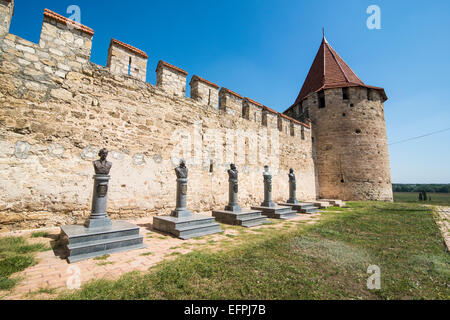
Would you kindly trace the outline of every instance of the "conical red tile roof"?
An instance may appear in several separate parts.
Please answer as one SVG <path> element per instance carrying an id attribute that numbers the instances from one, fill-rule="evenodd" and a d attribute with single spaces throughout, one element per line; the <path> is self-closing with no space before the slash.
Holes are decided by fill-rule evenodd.
<path id="1" fill-rule="evenodd" d="M 329 44 L 324 36 L 322 42 L 304 83 L 297 98 L 292 106 L 296 105 L 311 93 L 330 88 L 348 87 L 355 86 L 361 86 L 381 90 L 383 97 L 387 100 L 385 93 L 383 88 L 376 87 L 365 85 L 353 71 Z"/>

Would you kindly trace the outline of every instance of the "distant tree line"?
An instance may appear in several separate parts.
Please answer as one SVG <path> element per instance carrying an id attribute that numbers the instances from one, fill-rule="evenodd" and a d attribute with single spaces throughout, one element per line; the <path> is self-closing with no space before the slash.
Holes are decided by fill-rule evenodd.
<path id="1" fill-rule="evenodd" d="M 424 193 L 422 192 L 429 193 L 450 193 L 450 184 L 393 184 L 393 192 L 417 192 Z"/>

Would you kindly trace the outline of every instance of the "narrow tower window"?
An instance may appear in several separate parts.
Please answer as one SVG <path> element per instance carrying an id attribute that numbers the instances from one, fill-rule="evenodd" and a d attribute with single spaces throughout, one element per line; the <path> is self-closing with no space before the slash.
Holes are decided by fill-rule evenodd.
<path id="1" fill-rule="evenodd" d="M 263 111 L 262 116 L 262 124 L 263 126 L 267 126 L 267 112 L 265 111 Z"/>
<path id="2" fill-rule="evenodd" d="M 368 101 L 372 101 L 373 99 L 371 88 L 370 90 L 368 87 L 367 92 L 367 99 Z"/>
<path id="3" fill-rule="evenodd" d="M 324 92 L 323 90 L 318 93 L 318 98 L 319 108 L 325 108 L 325 97 Z"/>
<path id="4" fill-rule="evenodd" d="M 346 88 L 342 88 L 343 100 L 349 100 L 349 89 L 347 86 Z"/>
<path id="5" fill-rule="evenodd" d="M 128 70 L 128 74 L 130 77 L 131 73 L 131 69 L 132 59 L 130 56 L 129 61 Z"/>

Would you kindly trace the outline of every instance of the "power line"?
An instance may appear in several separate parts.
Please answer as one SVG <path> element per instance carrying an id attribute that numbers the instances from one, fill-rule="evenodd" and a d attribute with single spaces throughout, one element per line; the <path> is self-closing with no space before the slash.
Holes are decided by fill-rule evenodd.
<path id="1" fill-rule="evenodd" d="M 436 134 L 446 131 L 450 130 L 450 127 L 448 128 L 436 131 L 426 134 L 419 136 L 414 137 L 402 140 L 392 143 L 391 143 L 387 145 L 392 145 L 401 143 L 417 139 Z"/>

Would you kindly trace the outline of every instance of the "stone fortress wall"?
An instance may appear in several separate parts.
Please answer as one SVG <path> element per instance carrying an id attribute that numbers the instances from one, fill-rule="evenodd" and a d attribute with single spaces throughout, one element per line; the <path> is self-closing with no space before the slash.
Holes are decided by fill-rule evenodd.
<path id="1" fill-rule="evenodd" d="M 163 61 L 158 62 L 156 85 L 145 83 L 148 56 L 140 50 L 117 40 L 111 41 L 106 67 L 89 62 L 94 30 L 81 25 L 67 24 L 67 19 L 50 11 L 45 11 L 39 45 L 9 33 L 14 3 L 10 0 L 0 0 L 0 231 L 82 222 L 89 215 L 93 181 L 92 161 L 96 159 L 98 150 L 105 146 L 110 152 L 109 161 L 113 162 L 109 192 L 108 211 L 113 219 L 158 214 L 168 214 L 175 206 L 176 179 L 174 169 L 180 157 L 186 158 L 190 172 L 189 181 L 188 206 L 193 211 L 205 211 L 224 208 L 228 199 L 228 176 L 226 172 L 231 162 L 235 162 L 240 172 L 240 202 L 243 207 L 261 204 L 263 197 L 263 167 L 266 163 L 272 167 L 274 200 L 286 200 L 288 196 L 288 169 L 294 167 L 297 178 L 297 197 L 302 200 L 316 198 L 317 188 L 312 151 L 311 126 L 281 114 L 252 100 L 197 76 L 190 78 L 191 98 L 185 97 L 187 72 Z"/>
<path id="2" fill-rule="evenodd" d="M 319 197 L 327 199 L 375 200 L 392 201 L 393 197 L 390 170 L 389 154 L 386 135 L 383 99 L 379 91 L 359 86 L 345 88 L 331 88 L 323 90 L 324 98 L 324 104 L 319 107 L 319 93 L 312 93 L 304 99 L 302 103 L 289 110 L 291 116 L 299 119 L 306 113 L 312 121 L 313 129 L 312 133 L 315 164 L 320 188 Z"/>

